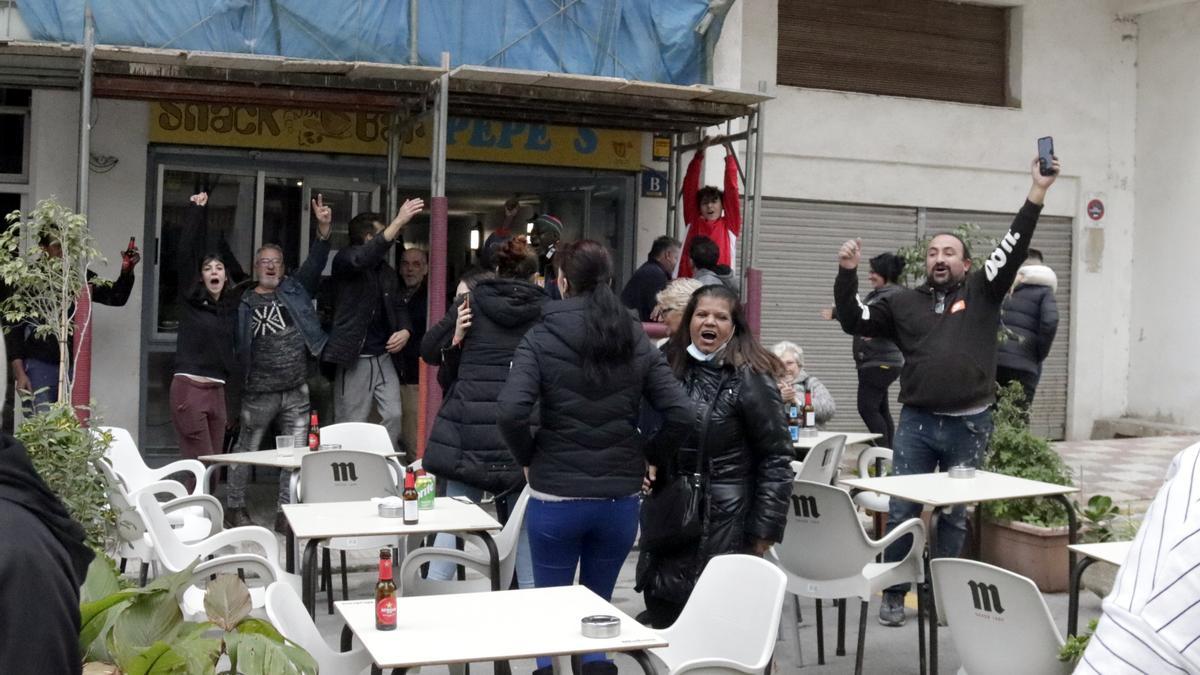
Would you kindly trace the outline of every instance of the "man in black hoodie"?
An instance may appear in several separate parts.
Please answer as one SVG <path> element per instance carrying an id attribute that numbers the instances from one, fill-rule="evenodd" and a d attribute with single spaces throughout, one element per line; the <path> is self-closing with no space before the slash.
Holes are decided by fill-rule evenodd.
<path id="1" fill-rule="evenodd" d="M 834 294 L 838 320 L 848 334 L 892 339 L 906 357 L 901 376 L 901 419 L 895 435 L 894 473 L 898 475 L 927 473 L 960 465 L 978 466 L 983 459 L 992 429 L 990 407 L 995 399 L 996 349 L 1001 305 L 1027 252 L 1046 192 L 1057 176 L 1059 165 L 1055 160 L 1052 175 L 1042 176 L 1036 159 L 1032 164 L 1032 184 L 1027 198 L 1002 241 L 978 270 L 972 271 L 972 261 L 965 242 L 952 233 L 935 234 L 926 251 L 927 283 L 877 299 L 873 305 L 864 305 L 857 300 L 857 269 L 861 256 L 861 240 L 849 240 L 841 246 Z M 939 520 L 934 557 L 954 557 L 961 551 L 966 531 L 965 507 L 958 506 Z M 905 584 L 886 589 L 880 609 L 880 623 L 897 627 L 905 621 L 903 598 L 909 587 Z M 920 513 L 921 505 L 893 498 L 889 510 L 889 529 Z M 899 561 L 912 543 L 906 536 L 886 549 L 885 561 Z"/>
<path id="2" fill-rule="evenodd" d="M 94 554 L 85 544 L 83 527 L 70 516 L 61 502 L 36 472 L 23 446 L 9 434 L 0 434 L 0 613 L 0 673 L 81 673 L 82 661 L 79 646 L 80 614 L 79 610 L 80 588 Z"/>

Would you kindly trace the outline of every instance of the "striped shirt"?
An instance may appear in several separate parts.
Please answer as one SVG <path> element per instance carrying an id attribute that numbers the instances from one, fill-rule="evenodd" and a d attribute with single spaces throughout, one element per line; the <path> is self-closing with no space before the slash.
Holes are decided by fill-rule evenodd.
<path id="1" fill-rule="evenodd" d="M 1075 672 L 1111 674 L 1130 673 L 1200 673 L 1200 535 L 1200 477 L 1200 442 L 1181 451 L 1174 459 L 1167 473 L 1167 479 L 1152 502 L 1109 596 L 1103 601 L 1103 615 Z"/>

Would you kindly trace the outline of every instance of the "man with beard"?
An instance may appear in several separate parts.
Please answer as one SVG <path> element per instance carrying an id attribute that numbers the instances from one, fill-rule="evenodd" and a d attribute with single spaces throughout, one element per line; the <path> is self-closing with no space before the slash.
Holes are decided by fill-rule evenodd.
<path id="1" fill-rule="evenodd" d="M 894 475 L 929 473 L 959 465 L 978 466 L 983 459 L 992 428 L 990 407 L 995 399 L 997 337 L 1001 306 L 1026 256 L 1046 192 L 1058 174 L 1059 164 L 1055 160 L 1052 175 L 1042 176 L 1034 159 L 1029 194 L 1004 238 L 978 270 L 972 271 L 971 255 L 964 241 L 952 233 L 938 233 L 931 239 L 926 252 L 927 281 L 921 286 L 887 295 L 868 306 L 858 301 L 857 269 L 861 256 L 861 239 L 850 240 L 841 245 L 834 295 L 838 320 L 848 334 L 892 339 L 904 354 L 900 396 L 903 406 L 894 441 Z M 934 557 L 954 557 L 961 551 L 966 532 L 965 508 L 959 505 L 939 520 Z M 885 590 L 879 618 L 882 625 L 899 626 L 905 621 L 903 598 L 909 587 L 906 583 Z M 893 498 L 888 512 L 889 529 L 920 514 L 921 505 Z M 885 551 L 885 561 L 899 561 L 911 545 L 911 537 L 903 537 Z"/>
<path id="2" fill-rule="evenodd" d="M 311 299 L 316 290 L 330 252 L 329 238 L 332 230 L 332 212 L 319 194 L 311 205 L 318 224 L 318 234 L 311 244 L 308 257 L 295 275 L 285 276 L 284 252 L 277 244 L 265 244 L 256 253 L 253 261 L 258 284 L 243 295 L 238 308 L 236 348 L 245 376 L 240 413 L 241 431 L 235 452 L 259 451 L 264 436 L 274 422 L 280 434 L 300 435 L 306 430 L 310 405 L 307 381 L 308 366 L 305 352 L 319 357 L 328 340 Z M 245 506 L 247 466 L 232 466 L 229 471 L 226 520 L 230 526 L 252 524 Z M 290 472 L 281 470 L 279 481 L 279 504 L 289 502 Z M 287 528 L 282 512 L 276 514 L 275 530 L 283 531 Z"/>

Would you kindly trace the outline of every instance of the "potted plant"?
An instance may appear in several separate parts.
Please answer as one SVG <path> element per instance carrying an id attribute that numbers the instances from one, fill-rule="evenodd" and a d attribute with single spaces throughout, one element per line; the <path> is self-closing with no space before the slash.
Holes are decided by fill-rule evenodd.
<path id="1" fill-rule="evenodd" d="M 195 563 L 179 573 L 162 576 L 143 588 L 123 588 L 109 564 L 99 558 L 91 564 L 81 595 L 81 621 L 80 642 L 86 673 L 121 675 L 213 674 L 246 675 L 316 675 L 318 665 L 304 649 L 284 638 L 269 622 L 249 616 L 252 602 L 246 584 L 235 575 L 220 575 L 208 583 L 204 601 L 207 622 L 185 621 L 176 596 L 191 582 Z"/>
<path id="2" fill-rule="evenodd" d="M 1041 498 L 989 502 L 983 506 L 982 559 L 1031 578 L 1043 592 L 1062 592 L 1068 588 L 1068 520 L 1066 509 L 1060 501 Z M 993 418 L 994 428 L 984 469 L 993 472 L 1060 485 L 1072 485 L 1070 471 L 1048 442 L 1032 433 L 1017 402 L 1023 395 L 1019 383 L 1013 382 L 1000 390 Z"/>
<path id="3" fill-rule="evenodd" d="M 88 544 L 102 557 L 109 548 L 116 519 L 108 505 L 104 482 L 93 465 L 103 455 L 111 439 L 103 434 L 93 434 L 82 421 L 91 415 L 91 406 L 71 407 L 70 348 L 75 301 L 85 286 L 85 269 L 93 262 L 103 260 L 88 229 L 85 217 L 72 211 L 53 199 L 41 200 L 30 212 L 15 211 L 7 215 L 8 227 L 0 235 L 0 275 L 9 293 L 0 303 L 0 309 L 9 325 L 26 322 L 37 336 L 53 335 L 58 345 L 60 359 L 58 400 L 42 406 L 18 425 L 14 434 L 24 445 L 37 472 L 64 503 L 69 513 L 84 526 Z M 58 242 L 62 256 L 54 256 L 37 244 L 43 241 Z"/>

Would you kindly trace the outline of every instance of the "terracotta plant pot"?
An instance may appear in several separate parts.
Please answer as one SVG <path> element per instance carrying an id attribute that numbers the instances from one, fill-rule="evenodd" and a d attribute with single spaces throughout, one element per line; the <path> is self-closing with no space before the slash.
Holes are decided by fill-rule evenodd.
<path id="1" fill-rule="evenodd" d="M 982 560 L 1032 579 L 1042 592 L 1065 592 L 1069 585 L 1068 552 L 1067 547 L 1069 536 L 1067 527 L 1048 528 L 1017 522 L 996 522 L 984 521 L 982 536 Z"/>

